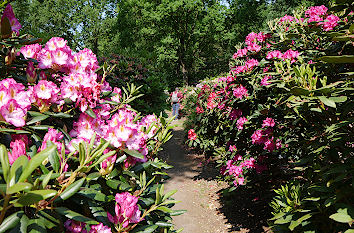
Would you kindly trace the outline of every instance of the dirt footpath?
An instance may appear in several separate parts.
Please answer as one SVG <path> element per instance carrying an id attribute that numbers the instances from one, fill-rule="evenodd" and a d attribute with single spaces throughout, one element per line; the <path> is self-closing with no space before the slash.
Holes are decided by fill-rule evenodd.
<path id="1" fill-rule="evenodd" d="M 173 131 L 174 136 L 164 147 L 162 156 L 173 168 L 166 171 L 172 177 L 166 182 L 165 187 L 166 192 L 175 189 L 179 190 L 173 197 L 181 202 L 176 204 L 174 210 L 188 210 L 185 214 L 173 217 L 173 221 L 177 229 L 184 228 L 183 233 L 249 233 L 270 232 L 266 220 L 271 218 L 268 204 L 270 195 L 261 185 L 257 187 L 250 187 L 246 186 L 240 187 L 232 193 L 227 195 L 222 195 L 222 190 L 228 186 L 226 183 L 217 181 L 216 177 L 219 173 L 214 164 L 205 164 L 203 156 L 192 153 L 184 146 L 185 134 L 182 127 L 183 119 L 173 122 L 178 125 Z"/>
<path id="2" fill-rule="evenodd" d="M 223 188 L 226 185 L 210 179 L 207 177 L 214 174 L 202 174 L 207 172 L 203 171 L 202 166 L 202 157 L 194 154 L 189 154 L 183 149 L 184 137 L 183 127 L 179 126 L 174 129 L 174 136 L 164 147 L 164 154 L 166 157 L 168 163 L 175 167 L 167 171 L 171 178 L 167 182 L 165 187 L 166 192 L 174 189 L 178 189 L 178 191 L 173 197 L 181 202 L 175 205 L 174 209 L 182 209 L 187 210 L 187 213 L 174 217 L 174 224 L 176 225 L 176 229 L 184 228 L 183 232 L 188 233 L 222 233 L 230 232 L 230 226 L 225 218 L 223 214 L 218 213 L 219 205 L 217 192 Z M 174 122 L 181 125 L 182 121 L 180 120 Z"/>

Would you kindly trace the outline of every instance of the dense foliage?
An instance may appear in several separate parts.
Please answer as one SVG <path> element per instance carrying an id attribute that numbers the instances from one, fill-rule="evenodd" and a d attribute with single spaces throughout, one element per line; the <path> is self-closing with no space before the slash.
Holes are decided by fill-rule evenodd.
<path id="1" fill-rule="evenodd" d="M 139 92 L 144 94 L 140 98 L 136 98 L 130 103 L 133 108 L 144 114 L 149 114 L 154 113 L 158 115 L 167 108 L 167 96 L 163 90 L 167 90 L 168 88 L 166 80 L 159 76 L 150 63 L 143 63 L 136 58 L 113 54 L 108 57 L 102 57 L 100 60 L 112 68 L 112 70 L 106 78 L 106 81 L 112 86 L 127 87 L 132 84 L 139 87 Z"/>
<path id="2" fill-rule="evenodd" d="M 114 53 L 130 57 L 137 57 L 141 60 L 153 60 L 155 69 L 159 70 L 158 76 L 168 80 L 168 84 L 171 90 L 185 82 L 193 83 L 207 76 L 212 76 L 226 70 L 228 66 L 228 59 L 232 55 L 236 42 L 241 42 L 250 30 L 257 31 L 263 29 L 266 21 L 285 13 L 290 13 L 296 7 L 316 4 L 320 5 L 328 2 L 324 0 L 230 0 L 226 1 L 208 0 L 183 0 L 163 1 L 141 0 L 105 0 L 101 1 L 83 0 L 72 1 L 68 0 L 24 0 L 14 2 L 14 8 L 24 26 L 24 32 L 44 39 L 45 42 L 54 36 L 60 36 L 67 40 L 71 47 L 82 49 L 87 47 L 100 56 Z"/>
<path id="3" fill-rule="evenodd" d="M 4 1 L 0 1 L 1 16 L 0 89 L 0 165 L 0 232 L 99 232 L 103 233 L 118 232 L 151 232 L 155 231 L 174 232 L 170 216 L 183 212 L 169 209 L 177 202 L 170 198 L 176 191 L 165 193 L 163 182 L 167 175 L 164 170 L 170 167 L 156 156 L 162 144 L 171 138 L 169 122 L 165 118 L 152 115 L 143 116 L 128 106 L 136 93 L 135 85 L 129 85 L 125 88 L 111 87 L 105 80 L 111 69 L 107 65 L 99 68 L 96 56 L 89 48 L 74 52 L 63 38 L 53 37 L 43 46 L 38 43 L 42 40 L 19 34 L 21 25 L 13 13 L 11 5 Z"/>
<path id="4" fill-rule="evenodd" d="M 354 30 L 352 1 L 337 1 L 330 9 L 322 5 L 298 11 L 269 22 L 269 31 L 248 34 L 244 43 L 237 46 L 237 51 L 233 56 L 229 73 L 222 77 L 203 81 L 195 87 L 189 87 L 185 101 L 186 110 L 189 114 L 187 124 L 189 145 L 203 151 L 216 159 L 220 166 L 220 172 L 224 179 L 230 182 L 230 191 L 255 179 L 283 179 L 284 184 L 276 190 L 276 195 L 270 204 L 274 215 L 270 222 L 273 232 L 352 232 L 354 214 L 352 205 L 353 191 L 353 67 L 354 60 L 353 36 Z"/>

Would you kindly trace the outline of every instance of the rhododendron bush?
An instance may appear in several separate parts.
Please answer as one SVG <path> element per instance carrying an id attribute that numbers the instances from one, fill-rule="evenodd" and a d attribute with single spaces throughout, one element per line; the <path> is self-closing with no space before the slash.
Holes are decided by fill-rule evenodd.
<path id="1" fill-rule="evenodd" d="M 115 54 L 109 56 L 100 58 L 101 62 L 105 62 L 113 68 L 112 72 L 107 76 L 106 81 L 113 86 L 125 87 L 130 84 L 133 84 L 140 87 L 139 90 L 142 96 L 133 100 L 131 104 L 134 109 L 139 109 L 140 112 L 147 114 L 153 114 L 151 113 L 159 114 L 169 107 L 166 102 L 167 96 L 162 90 L 168 89 L 166 81 L 159 72 L 155 70 L 152 64 L 148 61 L 142 62 L 137 58 L 124 56 Z"/>
<path id="2" fill-rule="evenodd" d="M 354 57 L 353 39 L 354 27 L 353 22 L 352 1 L 338 1 L 329 9 L 325 6 L 316 6 L 300 10 L 268 23 L 270 31 L 266 32 L 251 33 L 246 37 L 245 42 L 239 45 L 230 63 L 230 72 L 221 77 L 203 80 L 195 87 L 189 87 L 188 95 L 185 99 L 185 105 L 188 113 L 187 130 L 189 130 L 187 143 L 192 147 L 203 151 L 208 156 L 212 156 L 219 164 L 221 177 L 230 183 L 229 192 L 258 180 L 272 181 L 277 195 L 270 203 L 274 216 L 270 221 L 273 232 L 351 232 L 354 215 L 352 203 L 353 197 L 353 82 L 352 82 Z"/>
<path id="3" fill-rule="evenodd" d="M 164 193 L 163 181 L 167 175 L 163 170 L 170 167 L 156 156 L 162 144 L 171 138 L 170 129 L 170 121 L 154 115 L 143 116 L 128 105 L 137 95 L 137 87 L 129 84 L 126 88 L 112 87 L 105 80 L 111 69 L 107 66 L 99 67 L 95 54 L 87 48 L 76 52 L 69 47 L 66 40 L 56 37 L 52 38 L 44 45 L 40 45 L 40 40 L 19 33 L 21 26 L 15 17 L 10 4 L 2 3 L 1 34 L 0 127 L 1 136 L 0 155 L 1 168 L 0 189 L 1 193 L 0 232 L 45 232 L 49 230 L 55 232 L 150 232 L 155 231 L 174 232 L 170 217 L 183 212 L 169 209 L 176 203 L 171 198 L 175 191 Z"/>

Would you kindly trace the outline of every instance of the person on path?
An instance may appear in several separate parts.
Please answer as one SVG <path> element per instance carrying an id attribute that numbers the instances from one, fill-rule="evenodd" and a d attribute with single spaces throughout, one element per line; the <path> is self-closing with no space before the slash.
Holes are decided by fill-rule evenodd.
<path id="1" fill-rule="evenodd" d="M 179 92 L 179 88 L 176 87 L 175 91 L 170 94 L 172 106 L 172 116 L 176 116 L 175 117 L 176 120 L 178 117 L 178 113 L 180 106 L 180 101 L 183 97 L 182 93 Z"/>

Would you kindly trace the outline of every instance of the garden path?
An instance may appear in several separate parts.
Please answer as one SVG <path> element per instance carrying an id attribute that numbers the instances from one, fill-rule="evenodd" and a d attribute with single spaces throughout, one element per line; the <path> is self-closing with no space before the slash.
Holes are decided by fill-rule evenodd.
<path id="1" fill-rule="evenodd" d="M 228 196 L 221 195 L 222 189 L 227 187 L 227 183 L 218 182 L 216 178 L 219 172 L 215 167 L 215 164 L 206 164 L 201 155 L 196 154 L 184 147 L 185 133 L 182 126 L 184 119 L 182 119 L 172 122 L 177 125 L 173 130 L 173 136 L 168 143 L 165 144 L 162 156 L 173 167 L 167 171 L 171 178 L 165 183 L 165 192 L 175 189 L 179 190 L 173 197 L 181 202 L 176 204 L 173 209 L 178 210 L 188 210 L 185 214 L 173 217 L 173 221 L 177 229 L 184 228 L 183 233 L 248 233 L 270 232 L 269 228 L 265 227 L 268 218 L 266 208 L 268 202 L 262 200 L 263 193 L 259 189 L 253 190 L 240 190 Z"/>
<path id="2" fill-rule="evenodd" d="M 217 192 L 222 188 L 223 184 L 219 183 L 215 180 L 209 180 L 201 176 L 202 170 L 202 157 L 195 154 L 191 154 L 186 151 L 183 146 L 184 142 L 184 132 L 182 126 L 183 120 L 173 121 L 179 125 L 173 129 L 174 136 L 164 147 L 164 152 L 163 154 L 168 163 L 174 167 L 166 172 L 172 177 L 167 182 L 165 188 L 166 192 L 175 189 L 179 190 L 173 197 L 181 202 L 176 204 L 174 210 L 183 209 L 188 211 L 180 216 L 175 216 L 173 219 L 176 229 L 184 228 L 183 232 L 188 233 L 223 233 L 229 232 L 229 226 L 224 216 L 218 212 L 219 207 Z"/>

